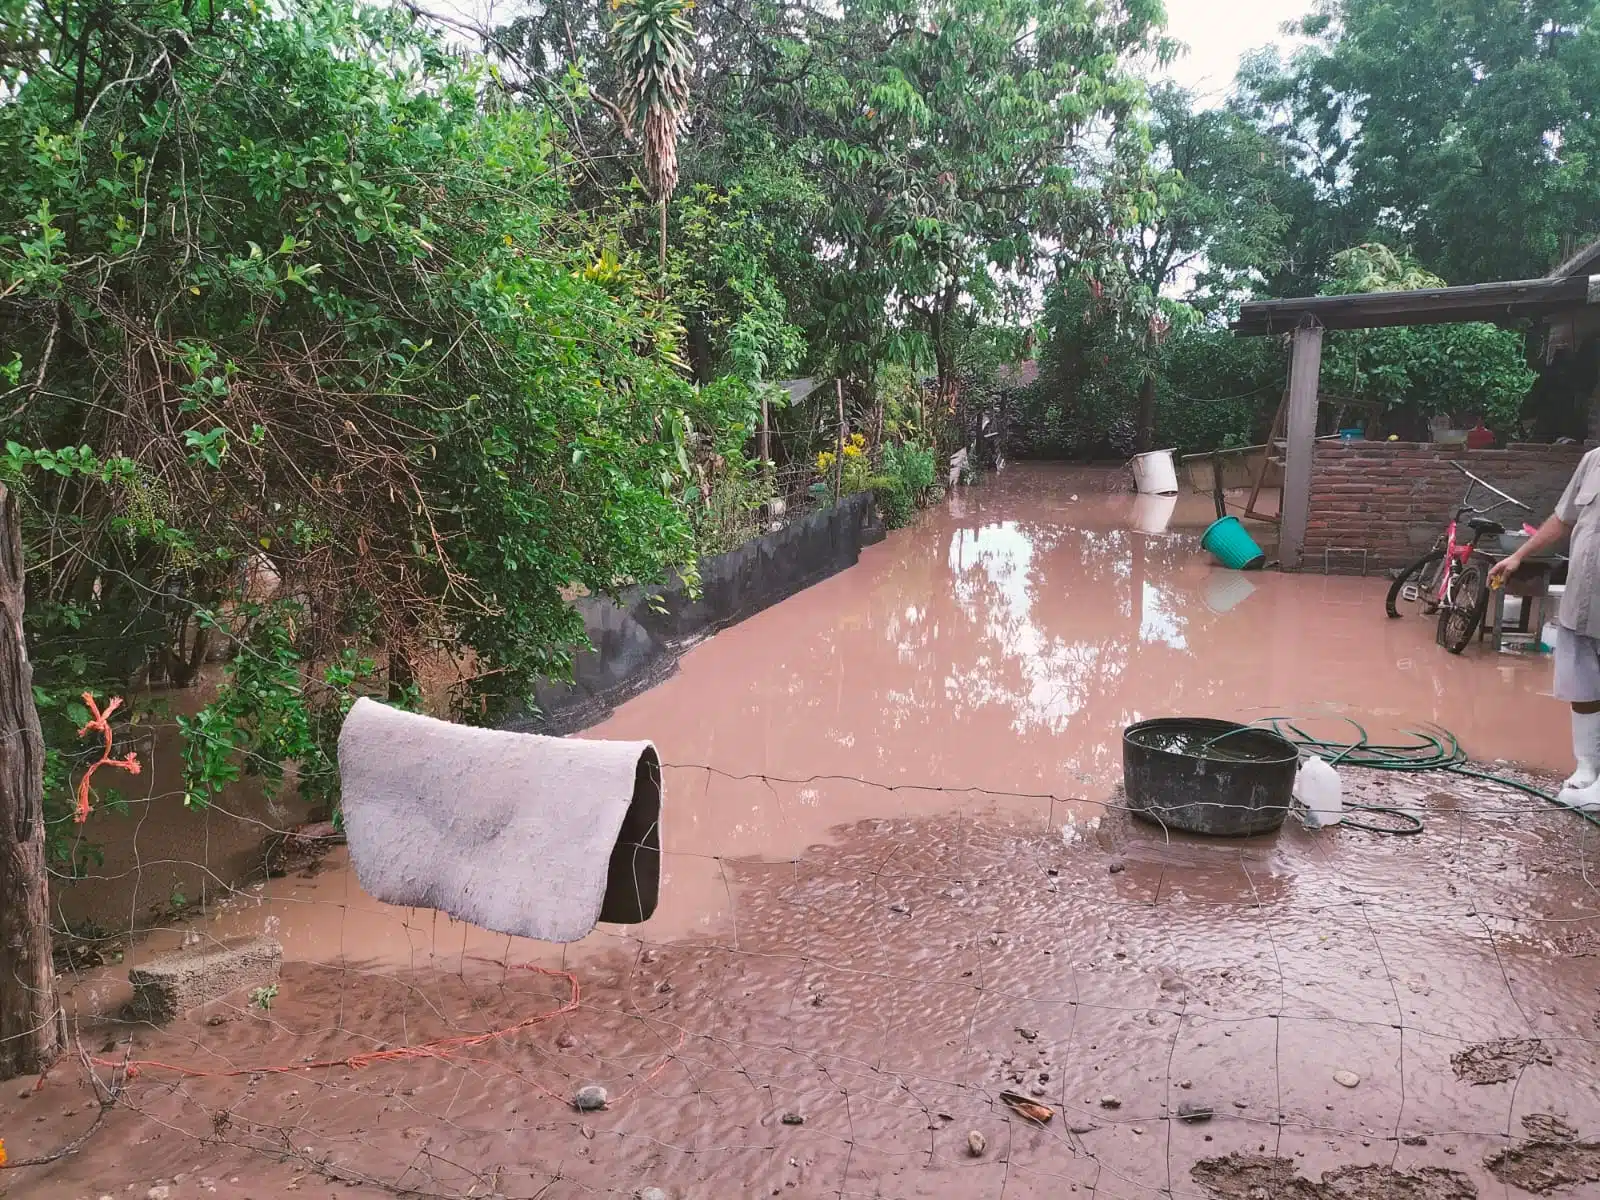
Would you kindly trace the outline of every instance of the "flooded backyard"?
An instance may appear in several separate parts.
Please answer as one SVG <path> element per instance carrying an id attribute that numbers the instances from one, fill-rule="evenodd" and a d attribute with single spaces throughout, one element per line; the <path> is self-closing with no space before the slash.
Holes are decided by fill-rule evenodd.
<path id="1" fill-rule="evenodd" d="M 284 1194 L 546 1197 L 1009 1197 L 1416 1200 L 1600 1193 L 1600 830 L 1580 817 L 1501 784 L 1451 773 L 1342 772 L 1346 796 L 1419 816 L 1419 836 L 1299 828 L 1242 842 L 1182 838 L 1129 820 L 1120 793 L 1122 728 L 1151 716 L 1286 717 L 1326 737 L 1392 741 L 1424 725 L 1452 731 L 1475 762 L 1537 781 L 1569 769 L 1570 736 L 1545 657 L 1444 652 L 1428 623 L 1383 617 L 1384 578 L 1224 572 L 1198 547 L 1211 499 L 1185 495 L 1172 510 L 1122 491 L 1119 473 L 1023 464 L 956 496 L 863 554 L 860 564 L 694 647 L 674 676 L 583 736 L 654 740 L 666 765 L 662 905 L 649 923 L 604 929 L 566 950 L 471 930 L 438 914 L 385 908 L 362 895 L 341 850 L 310 871 L 259 885 L 130 949 L 128 960 L 67 980 L 66 1001 L 98 1073 L 127 1087 L 83 1151 L 46 1168 L 0 1174 L 15 1196 L 274 1196 Z M 104 1018 L 125 997 L 127 965 L 161 948 L 245 931 L 283 941 L 284 977 L 268 1003 L 215 1004 L 160 1031 Z M 0 1090 L 0 1133 L 13 1160 L 49 1150 L 90 1127 L 99 1109 L 77 1062 L 64 1062 L 42 1086 Z M 569 1101 L 587 1083 L 608 1089 L 607 1108 L 579 1114 Z"/>

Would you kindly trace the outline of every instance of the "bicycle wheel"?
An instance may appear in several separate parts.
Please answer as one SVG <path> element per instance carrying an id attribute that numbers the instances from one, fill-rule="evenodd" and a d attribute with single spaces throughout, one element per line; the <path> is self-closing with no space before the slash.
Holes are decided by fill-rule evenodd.
<path id="1" fill-rule="evenodd" d="M 1490 591 L 1487 578 L 1488 566 L 1486 560 L 1474 555 L 1455 574 L 1446 604 L 1440 608 L 1438 639 L 1452 654 L 1460 654 L 1471 641 L 1486 614 Z"/>
<path id="2" fill-rule="evenodd" d="M 1391 619 L 1419 612 L 1432 616 L 1437 610 L 1436 594 L 1440 568 L 1445 554 L 1442 550 L 1434 549 L 1396 575 L 1386 597 L 1386 612 Z"/>

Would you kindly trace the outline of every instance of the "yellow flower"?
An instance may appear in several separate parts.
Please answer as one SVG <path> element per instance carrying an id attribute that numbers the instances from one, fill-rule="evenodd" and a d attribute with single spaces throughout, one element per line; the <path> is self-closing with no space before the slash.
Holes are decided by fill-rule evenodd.
<path id="1" fill-rule="evenodd" d="M 861 456 L 863 452 L 861 446 L 852 441 L 843 447 L 843 452 L 846 457 L 855 458 Z"/>
<path id="2" fill-rule="evenodd" d="M 817 469 L 819 473 L 825 472 L 833 465 L 836 456 L 833 452 L 823 451 L 818 454 L 817 463 Z"/>
<path id="3" fill-rule="evenodd" d="M 851 435 L 848 443 L 858 449 L 864 448 L 867 444 L 867 440 L 864 434 L 858 432 Z"/>
<path id="4" fill-rule="evenodd" d="M 7 1161 L 7 1157 L 3 1139 L 0 1139 L 0 1167 L 3 1167 Z"/>

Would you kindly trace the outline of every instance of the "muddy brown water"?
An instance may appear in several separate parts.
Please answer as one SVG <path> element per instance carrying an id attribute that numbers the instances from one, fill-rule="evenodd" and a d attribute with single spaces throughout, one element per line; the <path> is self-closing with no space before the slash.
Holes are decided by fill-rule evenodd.
<path id="1" fill-rule="evenodd" d="M 1197 549 L 1209 502 L 1182 499 L 1163 533 L 1103 474 L 1024 466 L 961 496 L 864 554 L 861 565 L 695 648 L 677 675 L 589 735 L 654 738 L 668 763 L 663 910 L 642 927 L 604 930 L 564 953 L 371 902 L 337 855 L 313 876 L 276 880 L 130 952 L 143 957 L 176 940 L 265 928 L 283 939 L 289 964 L 269 1008 L 238 996 L 157 1032 L 93 1015 L 116 1007 L 124 965 L 67 980 L 67 1003 L 103 1078 L 146 1061 L 82 1152 L 44 1169 L 0 1173 L 15 1195 L 229 1195 L 627 1196 L 652 1185 L 672 1196 L 1195 1197 L 1281 1195 L 1522 1195 L 1506 1162 L 1534 1163 L 1569 1196 L 1598 1195 L 1584 1164 L 1545 1167 L 1555 1148 L 1526 1149 L 1524 1116 L 1559 1118 L 1584 1148 L 1600 1135 L 1600 839 L 1594 826 L 1523 794 L 1459 776 L 1343 772 L 1350 796 L 1420 813 L 1422 836 L 1298 830 L 1238 843 L 1177 839 L 1129 821 L 1116 802 L 1122 727 L 1146 716 L 1293 714 L 1332 734 L 1349 715 L 1380 737 L 1426 720 L 1453 730 L 1477 760 L 1509 759 L 1544 772 L 1566 766 L 1566 723 L 1541 659 L 1444 654 L 1425 627 L 1383 619 L 1382 580 L 1222 573 Z M 0 1133 L 13 1160 L 52 1149 L 93 1122 L 96 1107 L 78 1066 L 64 1062 L 40 1090 L 0 1087 Z M 1029 1124 L 998 1099 L 1008 1089 L 1053 1107 L 1049 1124 Z M 607 1110 L 580 1116 L 565 1101 L 591 1081 L 611 1091 Z M 1452 1062 L 1504 1061 L 1512 1068 L 1461 1076 Z M 1213 1110 L 1204 1123 L 1169 1119 L 1185 1101 Z"/>

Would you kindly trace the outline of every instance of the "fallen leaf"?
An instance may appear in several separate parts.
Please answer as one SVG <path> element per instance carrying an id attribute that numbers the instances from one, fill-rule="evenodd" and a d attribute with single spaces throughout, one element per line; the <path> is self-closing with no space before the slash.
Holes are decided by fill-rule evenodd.
<path id="1" fill-rule="evenodd" d="M 1041 1124 L 1047 1123 L 1054 1117 L 1054 1109 L 1017 1093 L 1008 1091 L 1000 1093 L 1000 1099 L 1021 1116 L 1031 1121 Z"/>

